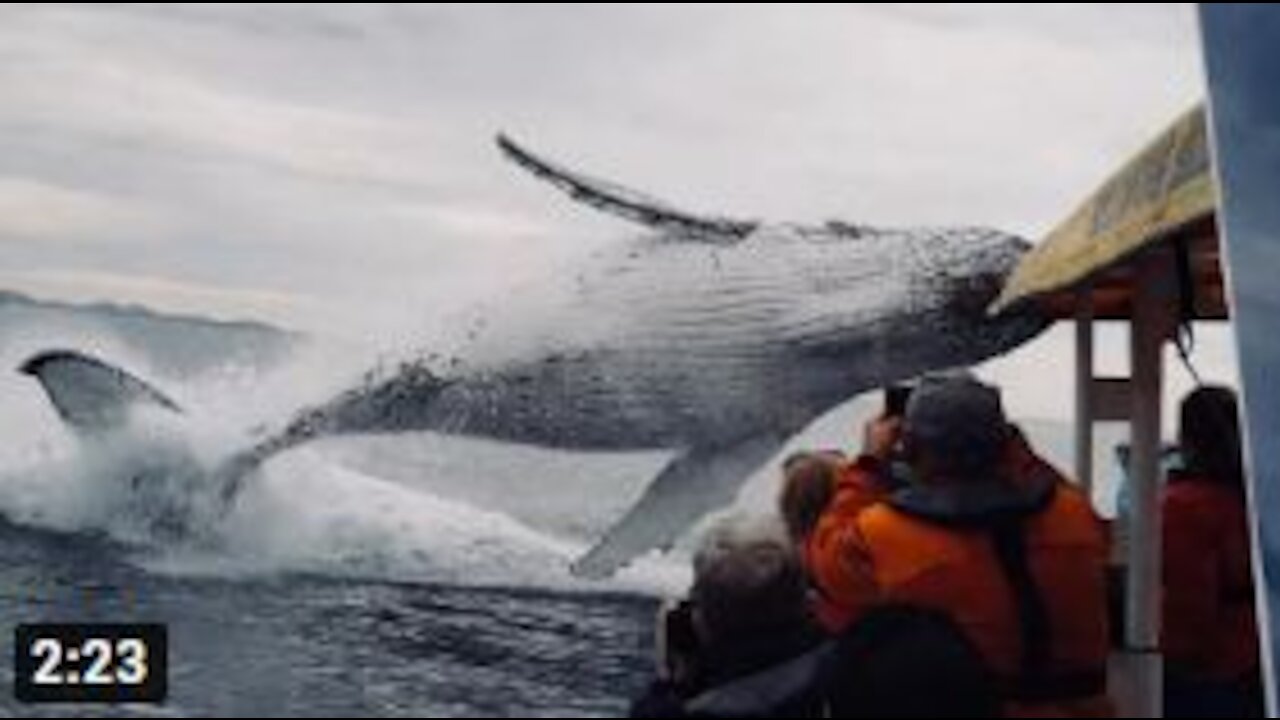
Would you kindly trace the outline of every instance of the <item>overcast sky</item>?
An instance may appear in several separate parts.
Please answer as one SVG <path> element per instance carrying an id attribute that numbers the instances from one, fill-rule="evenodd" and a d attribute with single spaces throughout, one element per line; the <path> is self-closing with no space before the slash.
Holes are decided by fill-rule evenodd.
<path id="1" fill-rule="evenodd" d="M 392 335 L 580 251 L 628 236 L 634 228 L 575 206 L 500 160 L 491 135 L 503 128 L 546 155 L 698 211 L 784 220 L 841 220 L 885 225 L 983 224 L 1039 238 L 1133 151 L 1204 94 L 1194 12 L 1189 5 L 636 5 L 102 5 L 4 4 L 0 11 L 0 286 L 63 299 L 112 299 L 223 317 L 256 317 L 315 332 L 351 337 Z"/>

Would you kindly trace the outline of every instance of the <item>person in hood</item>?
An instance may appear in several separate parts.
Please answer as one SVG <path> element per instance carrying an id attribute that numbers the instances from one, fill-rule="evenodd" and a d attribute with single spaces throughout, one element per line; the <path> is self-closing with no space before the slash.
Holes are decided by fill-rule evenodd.
<path id="1" fill-rule="evenodd" d="M 966 374 L 926 376 L 917 384 L 901 421 L 886 417 L 871 422 L 863 455 L 853 466 L 864 473 L 882 473 L 896 453 L 911 473 L 901 484 L 862 477 L 863 486 L 891 487 L 883 499 L 845 514 L 834 502 L 819 520 L 807 551 L 809 569 L 825 597 L 837 611 L 827 620 L 830 631 L 848 627 L 879 605 L 902 604 L 934 610 L 948 617 L 976 646 L 999 686 L 1006 714 L 1012 717 L 1108 717 L 1113 711 L 1106 693 L 1106 666 L 1109 644 L 1105 583 L 1107 548 L 1104 529 L 1087 498 L 1035 453 L 1005 417 L 999 391 Z"/>

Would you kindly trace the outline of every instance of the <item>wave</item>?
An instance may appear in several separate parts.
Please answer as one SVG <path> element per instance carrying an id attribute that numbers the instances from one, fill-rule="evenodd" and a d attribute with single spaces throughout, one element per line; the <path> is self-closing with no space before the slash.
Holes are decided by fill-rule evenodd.
<path id="1" fill-rule="evenodd" d="M 62 532 L 103 536 L 104 541 L 126 548 L 129 557 L 152 572 L 181 575 L 259 576 L 276 573 L 302 573 L 436 584 L 666 594 L 687 583 L 686 564 L 677 558 L 649 558 L 604 584 L 576 579 L 568 572 L 571 561 L 587 548 L 584 539 L 549 528 L 536 528 L 510 514 L 426 489 L 467 485 L 467 477 L 435 477 L 415 486 L 352 469 L 319 448 L 302 447 L 281 455 L 260 468 L 228 512 L 221 511 L 209 480 L 222 459 L 247 443 L 249 433 L 226 419 L 193 411 L 183 416 L 143 411 L 121 432 L 93 439 L 71 438 L 48 409 L 15 402 L 0 412 L 0 424 L 24 430 L 0 460 L 0 513 L 13 523 Z M 513 473 L 511 494 L 548 495 L 538 478 L 525 477 L 525 451 L 493 443 L 479 449 L 465 441 L 435 438 L 427 443 L 433 452 L 512 453 L 511 460 L 485 469 L 504 466 Z M 468 465 L 443 463 L 427 470 L 459 472 Z M 421 445 L 424 438 L 409 436 L 389 442 Z M 186 387 L 187 398 L 211 393 Z M 572 507 L 562 513 L 572 520 Z"/>

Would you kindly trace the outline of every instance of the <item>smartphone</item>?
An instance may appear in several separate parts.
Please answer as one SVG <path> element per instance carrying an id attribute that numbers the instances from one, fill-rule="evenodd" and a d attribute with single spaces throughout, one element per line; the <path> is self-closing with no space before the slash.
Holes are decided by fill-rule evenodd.
<path id="1" fill-rule="evenodd" d="M 896 384 L 885 387 L 884 392 L 885 397 L 884 414 L 887 417 L 902 417 L 905 413 L 907 404 L 912 392 L 912 386 L 905 384 Z"/>

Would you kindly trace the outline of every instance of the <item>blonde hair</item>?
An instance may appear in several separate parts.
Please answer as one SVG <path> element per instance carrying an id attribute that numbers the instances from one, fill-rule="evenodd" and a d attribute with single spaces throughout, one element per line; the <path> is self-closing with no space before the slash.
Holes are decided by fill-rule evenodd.
<path id="1" fill-rule="evenodd" d="M 839 455 L 827 451 L 795 453 L 783 462 L 783 482 L 778 501 L 778 510 L 787 531 L 792 539 L 800 539 L 812 532 L 823 512 L 833 497 L 839 468 L 844 459 Z"/>

